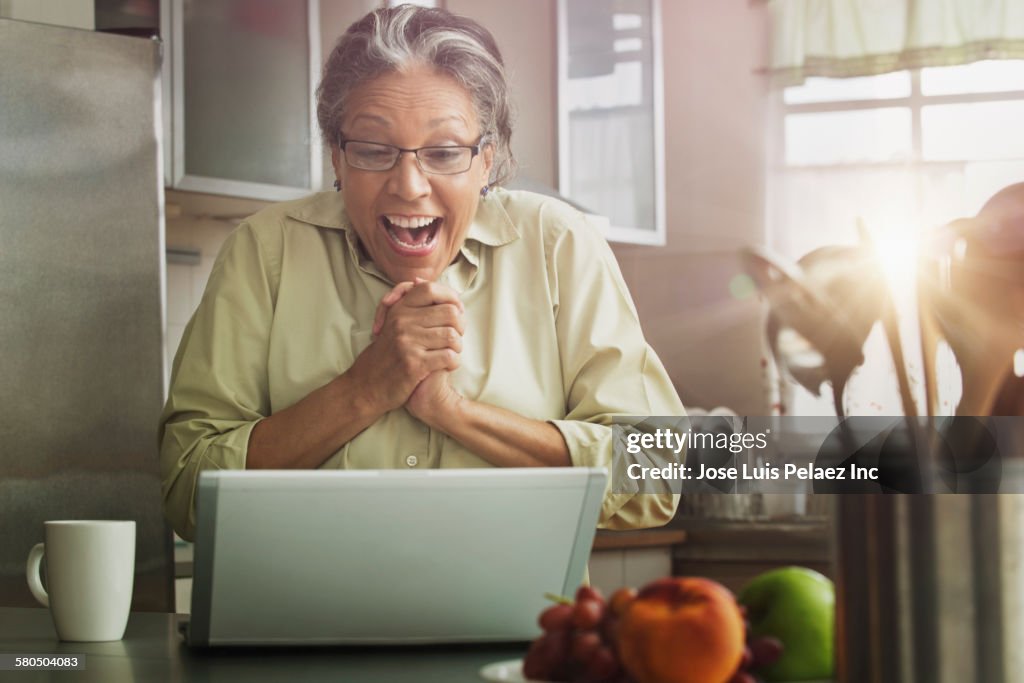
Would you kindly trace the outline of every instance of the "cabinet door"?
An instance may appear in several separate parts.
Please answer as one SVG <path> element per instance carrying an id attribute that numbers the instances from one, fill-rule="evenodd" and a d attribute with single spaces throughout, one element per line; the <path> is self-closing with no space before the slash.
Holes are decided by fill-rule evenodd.
<path id="1" fill-rule="evenodd" d="M 319 73 L 319 9 L 317 0 L 173 0 L 170 4 L 171 112 L 173 137 L 170 184 L 179 189 L 271 200 L 294 198 L 321 188 L 321 147 L 315 123 L 314 89 Z"/>

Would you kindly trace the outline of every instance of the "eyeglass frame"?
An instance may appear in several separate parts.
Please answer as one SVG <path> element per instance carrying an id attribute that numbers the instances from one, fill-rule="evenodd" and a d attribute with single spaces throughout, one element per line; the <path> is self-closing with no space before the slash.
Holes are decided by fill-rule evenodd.
<path id="1" fill-rule="evenodd" d="M 375 173 L 385 173 L 395 169 L 404 153 L 413 153 L 417 166 L 421 172 L 430 175 L 439 175 L 444 176 L 457 175 L 468 172 L 472 167 L 473 159 L 480 154 L 483 148 L 487 143 L 487 134 L 481 135 L 475 145 L 430 145 L 417 148 L 405 148 L 380 142 L 351 139 L 347 139 L 339 134 L 337 144 L 345 159 L 346 164 L 357 170 Z M 393 164 L 387 168 L 377 170 L 361 168 L 349 163 L 345 146 L 351 142 L 386 147 L 398 151 Z M 425 169 L 418 153 L 429 149 L 467 149 L 472 152 L 466 169 L 449 173 L 441 173 Z"/>

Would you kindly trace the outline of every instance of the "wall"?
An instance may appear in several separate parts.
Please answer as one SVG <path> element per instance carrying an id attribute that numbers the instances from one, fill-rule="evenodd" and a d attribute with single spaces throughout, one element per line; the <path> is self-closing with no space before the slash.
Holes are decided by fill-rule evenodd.
<path id="1" fill-rule="evenodd" d="M 349 26 L 367 13 L 378 7 L 380 3 L 373 0 L 320 0 L 320 33 L 321 65 L 328 58 L 336 42 Z M 335 177 L 329 153 L 324 153 L 323 158 L 323 188 L 330 189 Z"/>
<path id="2" fill-rule="evenodd" d="M 665 90 L 667 246 L 655 248 L 617 245 L 613 247 L 635 299 L 646 334 L 667 367 L 686 405 L 704 407 L 727 406 L 741 414 L 763 414 L 768 407 L 762 388 L 762 328 L 760 306 L 754 298 L 739 302 L 729 295 L 729 283 L 739 271 L 736 248 L 765 242 L 765 129 L 769 98 L 766 80 L 754 72 L 767 62 L 768 17 L 765 3 L 742 0 L 662 0 Z"/>
<path id="3" fill-rule="evenodd" d="M 446 6 L 449 11 L 475 19 L 491 31 L 502 53 L 510 78 L 515 114 L 512 148 L 519 164 L 519 175 L 557 187 L 557 133 L 556 6 L 552 0 L 520 0 L 513 2 L 494 0 L 447 0 Z"/>

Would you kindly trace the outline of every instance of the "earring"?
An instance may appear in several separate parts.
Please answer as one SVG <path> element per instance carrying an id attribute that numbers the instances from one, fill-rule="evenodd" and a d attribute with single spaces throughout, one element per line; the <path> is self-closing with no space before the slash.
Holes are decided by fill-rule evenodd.
<path id="1" fill-rule="evenodd" d="M 489 191 L 490 187 L 489 185 L 485 185 L 481 188 L 480 193 L 481 197 L 486 197 Z"/>
<path id="2" fill-rule="evenodd" d="M 336 191 L 340 191 L 341 189 L 341 184 L 340 180 L 336 179 L 333 184 L 334 187 Z"/>

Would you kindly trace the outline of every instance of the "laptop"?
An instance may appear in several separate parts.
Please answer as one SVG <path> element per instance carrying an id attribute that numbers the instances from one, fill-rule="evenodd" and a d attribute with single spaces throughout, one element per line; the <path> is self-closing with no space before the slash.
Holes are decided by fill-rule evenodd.
<path id="1" fill-rule="evenodd" d="M 350 471 L 208 471 L 199 480 L 191 616 L 183 631 L 192 646 L 416 644 L 527 641 L 539 634 L 537 615 L 549 604 L 545 593 L 571 596 L 584 577 L 607 479 L 604 468 L 491 468 L 416 471 L 378 470 Z"/>

